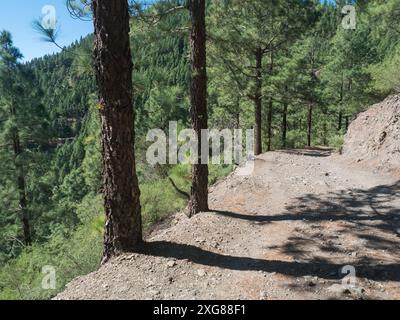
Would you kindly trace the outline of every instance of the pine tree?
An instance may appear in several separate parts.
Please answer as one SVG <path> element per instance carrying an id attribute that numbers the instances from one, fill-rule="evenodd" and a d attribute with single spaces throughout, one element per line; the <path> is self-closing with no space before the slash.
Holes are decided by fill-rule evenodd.
<path id="1" fill-rule="evenodd" d="M 208 129 L 207 94 L 206 46 L 205 4 L 205 0 L 189 0 L 187 4 L 191 17 L 190 45 L 191 53 L 191 107 L 192 127 L 197 136 L 198 142 L 197 148 L 198 152 L 197 163 L 193 165 L 192 172 L 192 184 L 189 208 L 189 213 L 191 216 L 201 212 L 208 211 L 208 165 L 204 163 L 204 156 L 202 153 L 202 130 Z"/>
<path id="2" fill-rule="evenodd" d="M 282 49 L 288 46 L 308 19 L 313 7 L 313 3 L 309 1 L 302 2 L 294 1 L 280 1 L 276 0 L 243 2 L 243 1 L 229 0 L 231 1 L 216 2 L 212 8 L 212 15 L 210 19 L 212 23 L 212 33 L 211 38 L 218 51 L 226 72 L 231 74 L 233 79 L 244 96 L 254 103 L 255 155 L 262 153 L 262 109 L 264 97 L 268 97 L 267 128 L 267 147 L 269 151 L 272 147 L 273 94 L 273 84 L 268 80 L 277 71 L 274 65 L 274 58 Z"/>
<path id="3" fill-rule="evenodd" d="M 132 85 L 132 72 L 133 66 L 130 48 L 129 33 L 129 17 L 128 4 L 126 0 L 94 0 L 92 6 L 93 10 L 95 33 L 95 65 L 97 81 L 99 92 L 99 106 L 102 124 L 103 185 L 106 220 L 105 227 L 103 263 L 112 256 L 121 252 L 135 250 L 142 241 L 142 227 L 141 218 L 140 195 L 136 173 L 136 168 L 134 150 L 134 115 Z"/>
<path id="4" fill-rule="evenodd" d="M 0 155 L 3 164 L 2 177 L 5 186 L 14 185 L 16 195 L 11 197 L 17 199 L 16 210 L 14 210 L 18 215 L 21 222 L 23 233 L 23 241 L 27 246 L 32 243 L 33 232 L 31 222 L 32 214 L 27 193 L 27 178 L 39 160 L 38 153 L 47 143 L 47 135 L 46 115 L 40 102 L 41 93 L 38 89 L 33 74 L 30 69 L 19 62 L 22 56 L 18 49 L 14 47 L 10 33 L 3 30 L 0 34 L 0 143 Z"/>

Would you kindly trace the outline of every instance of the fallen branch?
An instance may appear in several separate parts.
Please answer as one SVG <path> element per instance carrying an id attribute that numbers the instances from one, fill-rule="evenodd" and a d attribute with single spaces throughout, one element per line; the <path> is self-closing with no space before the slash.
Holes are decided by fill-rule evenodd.
<path id="1" fill-rule="evenodd" d="M 176 192 L 177 192 L 189 200 L 190 199 L 190 195 L 186 192 L 178 188 L 177 186 L 171 177 L 168 177 L 168 179 L 172 185 Z"/>

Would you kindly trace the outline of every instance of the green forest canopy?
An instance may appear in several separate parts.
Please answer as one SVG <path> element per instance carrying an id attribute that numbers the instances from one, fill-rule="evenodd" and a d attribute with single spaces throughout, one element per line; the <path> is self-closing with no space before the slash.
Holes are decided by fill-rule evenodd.
<path id="1" fill-rule="evenodd" d="M 355 30 L 343 29 L 341 8 L 347 1 L 337 1 L 338 5 L 316 1 L 256 0 L 247 2 L 233 0 L 229 1 L 209 1 L 207 6 L 209 123 L 212 128 L 254 128 L 254 97 L 260 89 L 262 147 L 266 149 L 270 142 L 272 149 L 325 145 L 340 149 L 347 126 L 354 117 L 367 106 L 400 89 L 400 30 L 400 1 L 393 0 L 356 1 L 357 25 Z M 92 35 L 80 40 L 56 54 L 21 64 L 19 50 L 13 47 L 11 34 L 3 31 L 0 36 L 0 158 L 3 164 L 0 173 L 0 299 L 48 298 L 59 292 L 72 277 L 95 270 L 100 260 L 102 241 L 101 165 L 99 136 L 100 130 L 96 98 L 96 87 L 91 62 Z M 167 129 L 170 121 L 178 121 L 180 128 L 190 127 L 188 87 L 189 78 L 187 29 L 189 24 L 188 13 L 178 11 L 164 16 L 155 23 L 143 18 L 144 13 L 163 12 L 180 1 L 159 1 L 139 15 L 137 10 L 132 10 L 131 29 L 131 45 L 133 54 L 135 103 L 137 110 L 137 127 L 136 148 L 144 223 L 148 229 L 153 223 L 186 206 L 187 199 L 175 190 L 167 178 L 172 177 L 180 189 L 188 191 L 190 186 L 190 167 L 181 164 L 165 168 L 151 167 L 145 161 L 147 130 L 155 128 Z M 57 271 L 57 289 L 41 290 L 41 270 L 44 265 L 54 265 Z M 266 49 L 262 59 L 262 81 L 259 90 L 254 71 L 256 62 L 254 52 L 259 47 Z M 230 172 L 233 166 L 211 166 L 211 183 Z M 18 189 L 20 176 L 24 177 L 26 193 L 25 204 L 21 210 L 21 199 Z M 26 244 L 21 216 L 29 220 L 31 239 Z M 14 149 L 17 136 L 20 148 Z"/>

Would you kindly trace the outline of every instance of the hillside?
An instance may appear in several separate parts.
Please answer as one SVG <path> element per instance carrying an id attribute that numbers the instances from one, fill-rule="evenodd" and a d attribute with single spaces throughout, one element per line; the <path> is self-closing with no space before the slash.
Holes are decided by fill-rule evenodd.
<path id="1" fill-rule="evenodd" d="M 343 154 L 347 157 L 357 162 L 361 165 L 372 167 L 376 170 L 389 172 L 395 174 L 400 175 L 400 95 L 395 95 L 389 97 L 382 102 L 374 105 L 364 112 L 358 115 L 356 119 L 351 124 L 345 138 L 345 144 L 343 150 Z"/>
<path id="2" fill-rule="evenodd" d="M 183 212 L 174 215 L 148 236 L 141 253 L 121 255 L 91 274 L 76 279 L 55 299 L 331 299 L 400 299 L 400 254 L 397 249 L 400 245 L 400 188 L 398 172 L 399 162 L 398 154 L 400 129 L 398 120 L 400 96 L 391 96 L 381 103 L 374 105 L 357 117 L 351 125 L 346 136 L 343 156 L 323 149 L 285 150 L 262 154 L 255 159 L 255 170 L 251 175 L 243 176 L 238 169 L 212 187 L 209 196 L 211 212 L 202 213 L 189 220 Z M 356 279 L 353 286 L 342 280 L 348 273 L 341 268 L 346 266 L 354 267 Z"/>
<path id="3" fill-rule="evenodd" d="M 46 16 L 7 29 L 0 23 L 0 239 L 0 299 L 19 299 L 84 298 L 272 298 L 397 298 L 398 235 L 399 125 L 400 83 L 400 33 L 395 27 L 400 19 L 400 0 L 374 1 L 332 1 L 300 0 L 204 1 L 169 0 L 143 1 L 109 0 L 69 1 L 58 8 L 72 24 L 49 25 Z M 62 51 L 24 62 L 23 56 L 32 56 L 33 47 L 20 40 L 21 29 L 28 33 L 33 26 L 39 37 Z M 240 146 L 256 155 L 256 171 L 246 178 L 228 153 L 233 145 L 236 157 Z M 342 276 L 337 269 L 352 262 L 361 281 L 357 289 L 345 291 L 335 286 Z M 81 19 L 93 21 L 93 33 L 69 44 L 61 34 L 78 31 Z M 50 286 L 42 285 L 48 268 L 56 271 L 56 281 Z M 197 132 L 199 150 L 189 149 L 187 138 Z M 118 256 L 120 252 L 137 252 L 144 239 L 148 243 L 141 254 Z M 205 128 L 211 130 L 212 146 L 203 146 Z M 0 12 L 19 13 L 7 2 L 1 3 Z M 214 142 L 217 130 L 225 137 Z M 196 157 L 209 164 L 192 163 Z M 243 154 L 249 160 L 254 154 Z"/>
<path id="4" fill-rule="evenodd" d="M 360 166 L 349 169 L 340 156 L 321 151 L 299 150 L 288 150 L 264 154 L 257 157 L 254 175 L 244 177 L 234 173 L 213 187 L 210 194 L 212 212 L 202 213 L 191 219 L 180 213 L 173 216 L 169 227 L 155 232 L 149 236 L 143 254 L 127 254 L 114 259 L 92 274 L 75 279 L 56 299 L 327 299 L 331 298 L 350 299 L 399 299 L 400 263 L 399 247 L 400 217 L 400 186 L 398 180 L 390 176 L 371 172 Z M 347 265 L 355 266 L 357 281 L 356 286 L 350 289 L 340 285 L 343 277 L 340 269 Z"/>

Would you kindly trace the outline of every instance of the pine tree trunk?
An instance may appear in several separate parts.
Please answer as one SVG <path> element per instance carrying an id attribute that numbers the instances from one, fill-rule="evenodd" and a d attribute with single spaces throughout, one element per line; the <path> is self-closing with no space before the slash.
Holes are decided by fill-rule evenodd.
<path id="1" fill-rule="evenodd" d="M 268 120 L 267 118 L 268 124 L 268 140 L 267 151 L 271 151 L 272 149 L 272 130 L 273 110 L 273 97 L 272 94 L 269 98 L 268 115 Z M 272 73 L 274 69 L 274 58 L 273 51 L 271 48 L 270 57 L 270 74 L 272 77 Z"/>
<path id="2" fill-rule="evenodd" d="M 324 120 L 323 127 L 323 144 L 324 146 L 328 145 L 327 136 L 328 132 L 327 128 L 327 124 Z"/>
<path id="3" fill-rule="evenodd" d="M 343 76 L 342 74 L 342 79 L 340 91 L 339 106 L 340 108 L 338 118 L 338 125 L 337 130 L 340 131 L 342 130 L 342 124 L 343 114 L 342 109 L 344 94 L 344 83 Z"/>
<path id="4" fill-rule="evenodd" d="M 349 125 L 350 119 L 349 121 L 349 116 L 345 116 L 345 128 L 346 132 L 347 132 Z"/>
<path id="5" fill-rule="evenodd" d="M 235 123 L 235 127 L 236 129 L 240 129 L 240 97 L 238 96 L 236 100 L 236 106 Z"/>
<path id="6" fill-rule="evenodd" d="M 22 150 L 19 137 L 19 133 L 17 127 L 13 131 L 13 146 L 15 161 L 17 176 L 16 180 L 19 196 L 19 200 L 20 219 L 22 224 L 24 243 L 26 246 L 30 246 L 32 243 L 30 222 L 29 221 L 27 201 L 26 194 L 26 184 L 25 180 L 24 171 L 20 163 L 20 159 L 18 158 L 22 155 Z M 12 115 L 15 116 L 15 112 L 12 108 Z"/>
<path id="7" fill-rule="evenodd" d="M 96 76 L 99 93 L 99 104 L 102 126 L 102 137 L 103 189 L 106 219 L 105 228 L 103 262 L 105 262 L 112 256 L 122 252 L 135 250 L 142 241 L 142 226 L 141 219 L 140 194 L 136 173 L 134 150 L 134 114 L 132 88 L 132 62 L 129 37 L 129 17 L 127 0 L 94 0 L 92 3 L 93 7 L 95 34 L 95 48 L 94 52 Z"/>
<path id="8" fill-rule="evenodd" d="M 262 75 L 262 60 L 263 56 L 261 48 L 258 48 L 255 53 L 256 63 L 256 92 L 254 97 L 255 109 L 255 140 L 254 151 L 256 156 L 262 153 L 262 80 L 263 82 Z"/>
<path id="9" fill-rule="evenodd" d="M 342 111 L 339 111 L 338 120 L 338 131 L 341 131 L 342 129 L 343 115 Z"/>
<path id="10" fill-rule="evenodd" d="M 288 103 L 286 102 L 284 102 L 283 107 L 282 125 L 282 147 L 284 150 L 287 146 L 287 117 Z"/>
<path id="11" fill-rule="evenodd" d="M 190 35 L 191 61 L 191 106 L 192 128 L 196 132 L 198 139 L 198 163 L 193 165 L 192 170 L 192 180 L 191 197 L 189 205 L 189 215 L 192 216 L 200 212 L 208 211 L 208 165 L 201 163 L 202 156 L 201 143 L 202 143 L 201 130 L 208 128 L 207 97 L 207 83 L 206 60 L 206 37 L 205 14 L 205 0 L 188 0 L 188 6 L 192 21 L 192 25 Z"/>
<path id="12" fill-rule="evenodd" d="M 312 133 L 312 122 L 313 110 L 313 106 L 312 102 L 309 106 L 308 111 L 308 119 L 307 123 L 308 127 L 307 136 L 307 146 L 310 147 L 311 147 Z"/>
<path id="13" fill-rule="evenodd" d="M 269 97 L 268 112 L 268 119 L 267 117 L 268 125 L 268 140 L 267 151 L 271 151 L 272 149 L 272 127 L 273 109 L 273 97 L 271 96 Z"/>

